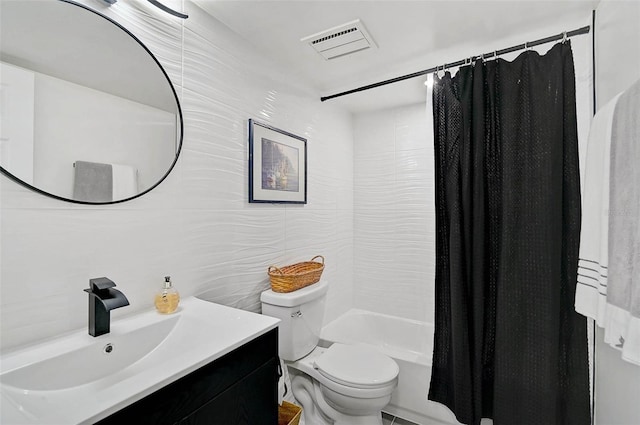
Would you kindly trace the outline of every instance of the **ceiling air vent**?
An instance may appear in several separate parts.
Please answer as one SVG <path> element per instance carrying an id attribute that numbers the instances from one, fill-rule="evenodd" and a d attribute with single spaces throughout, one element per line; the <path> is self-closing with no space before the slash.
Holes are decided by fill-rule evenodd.
<path id="1" fill-rule="evenodd" d="M 377 47 L 375 43 L 366 30 L 362 22 L 358 19 L 303 38 L 300 41 L 307 43 L 317 51 L 324 59 L 328 60 L 343 56 L 364 50 Z"/>

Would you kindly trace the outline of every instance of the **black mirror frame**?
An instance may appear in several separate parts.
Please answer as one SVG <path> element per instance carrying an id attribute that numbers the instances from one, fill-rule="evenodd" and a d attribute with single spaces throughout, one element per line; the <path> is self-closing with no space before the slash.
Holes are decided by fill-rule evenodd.
<path id="1" fill-rule="evenodd" d="M 183 116 L 180 101 L 174 86 L 172 82 L 164 68 L 152 52 L 148 49 L 146 45 L 130 31 L 116 21 L 89 7 L 71 0 L 57 0 L 59 1 L 82 8 L 112 23 L 126 33 L 142 47 L 150 56 L 154 60 L 165 77 L 174 96 L 176 103 L 179 120 L 180 132 L 176 154 L 174 160 L 165 174 L 154 184 L 147 189 L 131 197 L 113 201 L 101 202 L 80 201 L 59 196 L 45 191 L 25 182 L 8 171 L 4 167 L 0 166 L 0 172 L 17 183 L 33 191 L 46 196 L 63 201 L 79 204 L 90 205 L 104 205 L 117 204 L 135 199 L 151 191 L 164 181 L 174 168 L 179 158 L 182 147 L 184 135 L 184 127 Z"/>

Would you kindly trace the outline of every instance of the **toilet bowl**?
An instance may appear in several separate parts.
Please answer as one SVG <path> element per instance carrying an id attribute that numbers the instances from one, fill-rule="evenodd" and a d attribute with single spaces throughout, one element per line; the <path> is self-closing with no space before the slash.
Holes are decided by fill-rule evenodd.
<path id="1" fill-rule="evenodd" d="M 261 296 L 263 314 L 281 319 L 279 326 L 279 351 L 291 378 L 293 396 L 302 406 L 306 425 L 382 425 L 381 411 L 389 402 L 393 391 L 397 385 L 399 367 L 394 360 L 370 347 L 362 345 L 334 344 L 327 348 L 317 347 L 324 313 L 324 303 L 328 286 L 325 280 L 291 293 L 277 293 L 270 290 L 263 292 Z"/>
<path id="2" fill-rule="evenodd" d="M 381 410 L 389 403 L 393 390 L 397 387 L 398 367 L 394 360 L 366 347 L 335 344 L 328 348 L 317 347 L 310 354 L 295 362 L 285 362 L 292 377 L 293 395 L 298 401 L 308 398 L 314 402 L 322 415 L 309 420 L 309 424 L 381 424 Z"/>

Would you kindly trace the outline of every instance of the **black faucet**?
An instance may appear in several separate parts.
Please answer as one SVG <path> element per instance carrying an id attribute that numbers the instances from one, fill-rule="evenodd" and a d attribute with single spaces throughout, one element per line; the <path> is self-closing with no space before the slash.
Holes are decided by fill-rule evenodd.
<path id="1" fill-rule="evenodd" d="M 105 277 L 96 278 L 90 279 L 90 288 L 83 290 L 89 293 L 89 317 L 88 333 L 93 336 L 96 337 L 110 332 L 110 311 L 117 308 L 129 305 L 129 302 L 123 293 L 112 288 L 116 286 L 114 282 Z"/>

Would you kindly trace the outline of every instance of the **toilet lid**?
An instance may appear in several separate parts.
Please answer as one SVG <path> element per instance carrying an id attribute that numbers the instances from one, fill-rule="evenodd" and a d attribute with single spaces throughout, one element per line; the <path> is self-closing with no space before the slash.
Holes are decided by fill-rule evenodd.
<path id="1" fill-rule="evenodd" d="M 331 346 L 320 356 L 314 361 L 314 366 L 321 374 L 335 382 L 351 387 L 372 388 L 383 386 L 397 378 L 400 369 L 394 360 L 372 348 L 361 345 L 349 345 L 336 343 Z"/>

